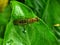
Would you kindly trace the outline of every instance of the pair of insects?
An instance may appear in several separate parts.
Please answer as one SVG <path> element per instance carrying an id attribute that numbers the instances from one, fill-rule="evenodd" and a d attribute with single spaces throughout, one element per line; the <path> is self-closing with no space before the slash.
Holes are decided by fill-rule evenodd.
<path id="1" fill-rule="evenodd" d="M 24 24 L 36 22 L 40 19 L 38 17 L 36 18 L 27 19 L 21 20 L 14 20 L 14 24 Z"/>

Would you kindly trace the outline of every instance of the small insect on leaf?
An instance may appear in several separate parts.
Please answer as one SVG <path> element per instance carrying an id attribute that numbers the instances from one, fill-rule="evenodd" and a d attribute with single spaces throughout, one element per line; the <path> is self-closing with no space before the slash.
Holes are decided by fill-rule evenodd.
<path id="1" fill-rule="evenodd" d="M 38 17 L 36 18 L 27 19 L 21 20 L 15 20 L 12 22 L 16 25 L 17 24 L 26 24 L 36 22 L 40 19 Z"/>

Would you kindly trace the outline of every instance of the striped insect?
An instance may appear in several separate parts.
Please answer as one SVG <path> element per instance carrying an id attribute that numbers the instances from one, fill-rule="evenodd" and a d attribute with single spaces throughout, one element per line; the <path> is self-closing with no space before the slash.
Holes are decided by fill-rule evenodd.
<path id="1" fill-rule="evenodd" d="M 27 19 L 21 20 L 14 20 L 14 24 L 26 24 L 36 22 L 40 19 L 38 17 L 36 18 Z"/>

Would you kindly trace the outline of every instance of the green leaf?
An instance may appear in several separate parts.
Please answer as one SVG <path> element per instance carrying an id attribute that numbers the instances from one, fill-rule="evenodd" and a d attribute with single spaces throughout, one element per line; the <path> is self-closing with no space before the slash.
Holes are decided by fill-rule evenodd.
<path id="1" fill-rule="evenodd" d="M 10 10 L 10 6 L 7 6 L 2 13 L 1 11 L 0 14 L 0 38 L 4 38 L 4 34 L 6 26 L 6 25 L 8 22 L 10 18 L 10 12 L 11 14 Z"/>
<path id="2" fill-rule="evenodd" d="M 50 0 L 32 0 L 34 1 L 30 0 L 25 0 L 25 4 L 31 8 L 35 14 L 41 18 L 42 17 L 47 5 L 48 5 L 48 1 Z"/>
<path id="3" fill-rule="evenodd" d="M 6 30 L 4 38 L 4 44 L 2 45 L 59 45 L 59 44 L 56 37 L 55 36 L 49 27 L 40 19 L 39 20 L 39 21 L 32 23 L 24 24 L 20 25 L 22 24 L 18 25 L 14 25 L 13 21 L 14 21 L 16 19 L 20 19 L 18 20 L 22 19 L 35 18 L 36 16 L 35 15 L 30 8 L 29 8 L 25 5 L 16 1 L 12 1 L 11 3 L 12 7 L 12 10 L 11 19 L 6 28 Z M 16 8 L 17 5 L 18 8 Z M 25 14 L 24 15 L 24 16 L 21 15 Z M 17 12 L 17 10 L 18 10 L 18 11 Z M 22 12 L 21 13 L 21 11 L 22 11 Z M 22 16 L 22 17 L 21 18 L 21 16 Z M 13 19 L 14 19 L 14 20 L 13 20 Z"/>
<path id="4" fill-rule="evenodd" d="M 0 12 L 0 25 L 6 25 L 8 22 L 10 17 L 11 9 L 10 11 L 10 6 L 7 6 L 3 12 Z"/>
<path id="5" fill-rule="evenodd" d="M 36 13 L 37 16 L 43 19 L 42 20 L 44 20 L 44 21 L 48 26 L 51 27 L 57 37 L 58 37 L 58 40 L 60 40 L 60 26 L 56 27 L 53 25 L 60 24 L 60 3 L 59 2 L 60 2 L 60 0 L 33 0 L 32 2 L 31 0 L 27 0 L 25 2 L 26 5 L 28 5 L 30 8 L 32 8 L 32 10 L 34 11 L 34 13 Z M 38 2 L 40 2 L 38 3 Z M 39 6 L 40 5 L 40 6 Z M 43 8 L 42 7 L 43 7 Z M 37 10 L 36 10 L 37 9 Z M 35 10 L 35 11 L 34 10 Z"/>
<path id="6" fill-rule="evenodd" d="M 11 24 L 14 22 L 10 22 L 7 26 L 5 34 L 4 45 L 59 45 L 57 41 L 55 36 L 54 35 L 46 25 L 43 24 L 45 23 L 42 23 L 41 19 L 40 22 L 36 22 L 34 23 L 21 26 L 22 25 L 17 25 Z M 38 28 L 39 28 L 39 29 L 38 30 Z"/>
<path id="7" fill-rule="evenodd" d="M 12 11 L 12 15 L 11 15 L 14 20 L 21 19 L 19 20 L 24 19 L 25 19 L 37 17 L 38 16 L 35 16 L 31 9 L 23 4 L 18 2 L 17 3 L 12 1 L 11 4 Z M 12 2 L 13 2 L 13 3 L 12 4 Z M 26 7 L 23 7 L 24 6 Z M 22 9 L 23 9 L 23 10 L 22 11 Z M 27 9 L 27 10 L 26 11 L 26 9 Z M 19 11 L 18 12 L 18 10 L 19 10 Z"/>
<path id="8" fill-rule="evenodd" d="M 46 9 L 45 10 L 44 14 L 42 18 L 47 24 L 51 27 L 55 34 L 59 41 L 60 39 L 60 26 L 56 26 L 56 27 L 53 25 L 60 24 L 60 2 L 59 4 L 60 1 L 58 0 L 54 0 L 52 1 L 50 0 L 48 4 Z"/>
<path id="9" fill-rule="evenodd" d="M 60 8 L 60 6 L 58 5 L 60 5 L 57 0 L 52 0 L 54 1 L 49 1 L 47 8 L 45 10 L 44 14 L 42 18 L 48 25 L 51 24 L 51 25 L 58 24 L 60 23 L 59 17 L 60 19 L 60 12 L 59 14 Z M 56 7 L 55 8 L 55 6 L 56 6 Z"/>

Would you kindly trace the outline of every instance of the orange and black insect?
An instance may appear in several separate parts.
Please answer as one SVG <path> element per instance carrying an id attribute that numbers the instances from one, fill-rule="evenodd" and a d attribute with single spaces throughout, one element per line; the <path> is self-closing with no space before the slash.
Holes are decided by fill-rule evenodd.
<path id="1" fill-rule="evenodd" d="M 21 20 L 16 20 L 15 19 L 14 24 L 24 24 L 36 22 L 40 19 L 38 17 L 36 18 L 27 19 Z"/>

